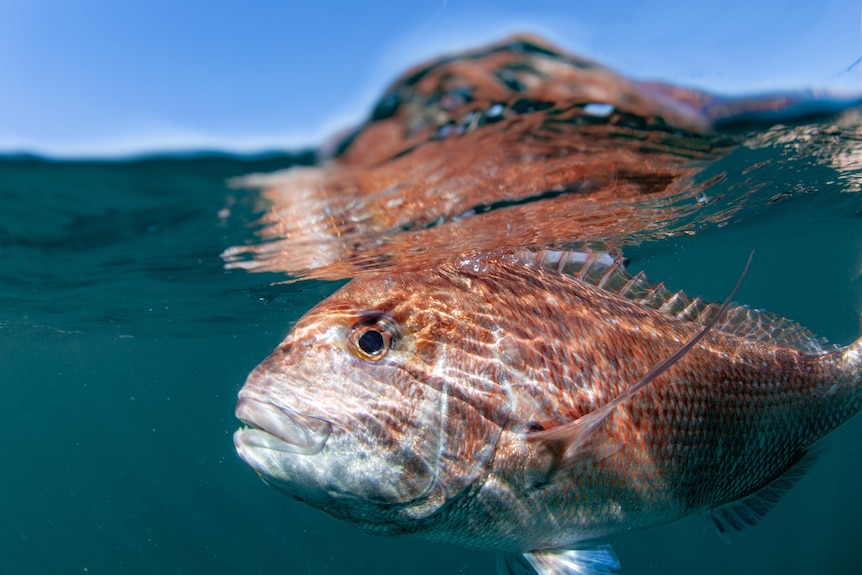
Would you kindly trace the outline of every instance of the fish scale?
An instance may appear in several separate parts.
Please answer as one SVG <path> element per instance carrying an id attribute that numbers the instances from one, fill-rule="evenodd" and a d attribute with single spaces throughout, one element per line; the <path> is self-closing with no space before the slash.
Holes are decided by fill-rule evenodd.
<path id="1" fill-rule="evenodd" d="M 862 409 L 860 341 L 845 349 L 830 348 L 798 324 L 766 312 L 735 305 L 725 308 L 649 282 L 643 274 L 630 276 L 619 259 L 606 254 L 519 250 L 513 253 L 481 253 L 432 268 L 366 275 L 350 282 L 303 317 L 278 350 L 251 374 L 239 397 L 247 427 L 234 437 L 241 456 L 260 476 L 283 491 L 369 531 L 420 537 L 511 554 L 497 564 L 502 573 L 556 575 L 575 572 L 608 573 L 618 565 L 609 548 L 585 548 L 583 543 L 621 531 L 663 524 L 697 513 L 709 513 L 722 533 L 755 524 L 812 463 L 818 441 Z M 320 452 L 286 448 L 279 453 L 277 441 L 254 442 L 260 432 L 296 443 L 297 433 L 284 433 L 268 418 L 265 427 L 254 419 L 255 402 L 273 404 L 299 422 L 319 419 L 330 424 Z M 616 399 L 713 323 L 715 327 L 669 367 L 624 401 Z M 388 342 L 372 361 L 357 354 L 358 333 L 371 328 L 387 335 L 369 340 Z"/>

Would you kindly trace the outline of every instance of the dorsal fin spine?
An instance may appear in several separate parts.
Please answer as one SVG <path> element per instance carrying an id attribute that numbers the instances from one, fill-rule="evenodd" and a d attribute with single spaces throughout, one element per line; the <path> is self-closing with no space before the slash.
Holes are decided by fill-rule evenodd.
<path id="1" fill-rule="evenodd" d="M 679 291 L 671 296 L 658 310 L 667 314 L 676 316 L 678 312 L 674 311 L 677 305 L 681 305 L 685 306 L 688 298 L 683 292 Z"/>
<path id="2" fill-rule="evenodd" d="M 661 306 L 666 298 L 665 293 L 669 293 L 669 292 L 662 281 L 647 293 L 645 297 L 640 300 L 641 304 L 657 309 Z"/>
<path id="3" fill-rule="evenodd" d="M 671 293 L 663 283 L 652 284 L 642 270 L 632 277 L 625 268 L 623 259 L 604 252 L 521 249 L 514 254 L 515 258 L 532 265 L 576 278 L 645 306 L 655 309 L 684 321 L 692 321 L 704 325 L 712 321 L 719 312 L 720 304 L 689 296 L 683 292 Z M 825 340 L 816 336 L 800 324 L 768 312 L 736 305 L 728 308 L 715 324 L 715 329 L 750 339 L 791 347 L 810 353 L 821 353 L 833 347 L 824 348 Z"/>
<path id="4" fill-rule="evenodd" d="M 699 317 L 705 303 L 700 297 L 694 297 L 683 309 L 678 315 L 679 319 L 686 319 L 694 322 Z"/>
<path id="5" fill-rule="evenodd" d="M 629 292 L 637 283 L 640 278 L 644 275 L 642 271 L 637 274 L 631 277 L 623 286 L 620 291 L 620 295 L 627 296 Z"/>

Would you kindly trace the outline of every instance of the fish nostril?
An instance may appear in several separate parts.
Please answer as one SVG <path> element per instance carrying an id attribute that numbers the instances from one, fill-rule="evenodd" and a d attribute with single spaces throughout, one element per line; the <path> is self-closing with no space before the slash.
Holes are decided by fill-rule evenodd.
<path id="1" fill-rule="evenodd" d="M 292 351 L 298 349 L 303 349 L 308 348 L 313 346 L 316 340 L 312 337 L 311 337 L 300 340 L 294 340 L 289 342 L 285 342 L 279 347 L 279 351 L 284 355 L 288 354 Z"/>

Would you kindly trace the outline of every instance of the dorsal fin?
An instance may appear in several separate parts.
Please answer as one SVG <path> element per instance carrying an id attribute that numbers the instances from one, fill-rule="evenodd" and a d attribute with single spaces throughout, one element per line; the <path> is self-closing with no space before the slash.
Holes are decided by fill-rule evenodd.
<path id="1" fill-rule="evenodd" d="M 642 271 L 632 276 L 625 268 L 622 258 L 612 256 L 606 252 L 544 250 L 523 250 L 515 252 L 516 258 L 525 262 L 574 277 L 681 320 L 707 325 L 721 309 L 721 302 L 707 302 L 698 297 L 693 298 L 681 291 L 671 292 L 663 283 L 653 284 Z M 800 324 L 767 311 L 755 309 L 732 303 L 714 324 L 714 329 L 749 339 L 793 348 L 810 353 L 821 353 L 835 348 Z"/>

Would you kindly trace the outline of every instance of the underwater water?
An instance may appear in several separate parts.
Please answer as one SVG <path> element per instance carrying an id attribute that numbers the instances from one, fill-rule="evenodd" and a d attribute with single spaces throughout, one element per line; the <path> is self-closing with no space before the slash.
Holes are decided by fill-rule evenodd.
<path id="1" fill-rule="evenodd" d="M 345 275 L 309 273 L 306 259 L 291 282 L 273 265 L 236 264 L 235 254 L 247 250 L 254 259 L 269 231 L 262 221 L 276 201 L 258 189 L 235 186 L 234 178 L 312 164 L 314 153 L 249 157 L 207 154 L 114 161 L 54 161 L 24 156 L 0 156 L 0 380 L 3 458 L 0 467 L 0 573 L 174 574 L 230 573 L 327 575 L 494 573 L 493 554 L 411 540 L 369 536 L 268 489 L 236 455 L 232 439 L 236 394 L 250 370 L 275 348 L 301 314 L 343 284 Z M 829 341 L 844 345 L 859 337 L 862 306 L 862 194 L 859 183 L 858 118 L 843 127 L 829 121 L 751 132 L 734 151 L 694 160 L 699 169 L 679 174 L 679 187 L 643 205 L 603 239 L 626 254 L 631 271 L 645 270 L 653 280 L 715 301 L 726 297 L 752 249 L 756 257 L 735 300 L 799 321 Z M 831 447 L 811 471 L 755 528 L 725 543 L 704 516 L 610 537 L 626 574 L 858 573 L 862 558 L 858 517 L 862 511 L 862 418 L 855 419 L 830 436 Z M 488 223 L 499 217 L 548 215 L 536 210 L 565 196 L 544 196 L 535 202 L 500 200 L 456 217 L 392 223 L 401 234 L 418 233 L 423 240 L 481 214 Z M 377 228 L 354 244 L 350 254 L 360 254 L 380 236 Z M 381 260 L 386 244 L 374 244 L 372 264 Z"/>
<path id="2" fill-rule="evenodd" d="M 280 274 L 225 270 L 219 253 L 250 236 L 259 210 L 254 192 L 233 190 L 225 184 L 231 176 L 289 166 L 303 159 L 289 156 L 254 159 L 215 156 L 114 162 L 58 162 L 12 157 L 0 158 L 0 255 L 0 385 L 3 397 L 3 461 L 0 470 L 0 570 L 5 573 L 235 573 L 383 574 L 492 573 L 492 555 L 411 540 L 368 536 L 267 488 L 235 455 L 231 437 L 238 424 L 233 415 L 235 395 L 248 372 L 281 340 L 295 319 L 342 283 L 311 280 L 279 286 Z M 835 343 L 848 343 L 858 336 L 862 293 L 862 195 L 833 186 L 767 205 L 738 211 L 728 225 L 629 246 L 630 265 L 687 292 L 719 299 L 731 288 L 750 249 L 756 249 L 755 261 L 736 299 L 794 318 Z M 658 529 L 628 533 L 611 539 L 627 573 L 856 573 L 862 557 L 858 543 L 862 493 L 857 487 L 862 467 L 862 418 L 834 433 L 827 454 L 757 527 L 726 545 L 704 519 L 695 517 Z M 798 186 L 800 174 L 778 169 L 761 175 L 779 188 Z"/>

